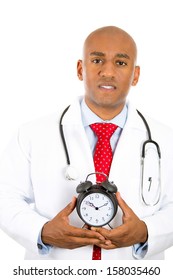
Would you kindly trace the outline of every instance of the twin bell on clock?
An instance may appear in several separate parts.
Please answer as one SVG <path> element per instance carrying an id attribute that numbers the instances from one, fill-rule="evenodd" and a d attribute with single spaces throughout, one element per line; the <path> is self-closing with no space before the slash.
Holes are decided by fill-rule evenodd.
<path id="1" fill-rule="evenodd" d="M 79 216 L 83 221 L 87 225 L 95 227 L 100 227 L 105 225 L 109 225 L 110 221 L 114 218 L 117 212 L 118 207 L 118 203 L 115 194 L 117 191 L 116 185 L 112 182 L 108 181 L 108 177 L 104 173 L 96 172 L 94 173 L 90 173 L 87 177 L 85 181 L 86 182 L 82 182 L 77 186 L 76 191 L 79 195 L 78 194 L 76 209 Z M 104 182 L 94 184 L 90 181 L 87 180 L 89 176 L 98 173 L 103 174 L 106 178 Z"/>

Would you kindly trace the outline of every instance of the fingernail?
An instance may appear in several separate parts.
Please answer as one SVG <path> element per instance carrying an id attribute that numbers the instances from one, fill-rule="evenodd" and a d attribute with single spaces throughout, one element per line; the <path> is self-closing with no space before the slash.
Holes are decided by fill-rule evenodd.
<path id="1" fill-rule="evenodd" d="M 110 240 L 106 240 L 105 243 L 105 245 L 111 245 L 111 241 Z"/>
<path id="2" fill-rule="evenodd" d="M 89 228 L 94 231 L 96 231 L 96 228 L 94 227 Z"/>

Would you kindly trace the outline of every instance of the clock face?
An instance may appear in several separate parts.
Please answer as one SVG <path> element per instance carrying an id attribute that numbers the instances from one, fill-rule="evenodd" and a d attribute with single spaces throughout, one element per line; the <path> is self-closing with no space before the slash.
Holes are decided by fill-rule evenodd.
<path id="1" fill-rule="evenodd" d="M 102 226 L 107 224 L 111 221 L 115 214 L 114 204 L 113 203 L 111 199 L 107 194 L 101 193 L 91 193 L 86 196 L 85 196 L 80 205 L 80 213 L 81 217 L 86 224 L 93 226 Z"/>

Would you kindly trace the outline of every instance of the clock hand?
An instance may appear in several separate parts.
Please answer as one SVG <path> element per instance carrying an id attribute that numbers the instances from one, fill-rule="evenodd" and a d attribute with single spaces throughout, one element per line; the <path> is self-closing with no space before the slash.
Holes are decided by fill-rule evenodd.
<path id="1" fill-rule="evenodd" d="M 86 203 L 87 205 L 92 207 L 96 209 L 95 205 L 92 203 L 88 201 L 86 201 Z"/>
<path id="2" fill-rule="evenodd" d="M 107 205 L 108 203 L 108 202 L 104 204 L 97 208 L 100 208 Z"/>

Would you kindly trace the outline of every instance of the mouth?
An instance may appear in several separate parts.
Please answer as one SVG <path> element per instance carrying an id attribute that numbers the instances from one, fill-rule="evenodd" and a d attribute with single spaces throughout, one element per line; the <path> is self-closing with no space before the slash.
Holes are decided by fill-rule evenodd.
<path id="1" fill-rule="evenodd" d="M 113 84 L 108 84 L 104 83 L 106 84 L 101 84 L 98 86 L 101 90 L 108 91 L 112 91 L 116 90 L 116 86 Z"/>
<path id="2" fill-rule="evenodd" d="M 111 92 L 116 90 L 116 86 L 112 85 L 99 85 L 99 89 L 102 91 L 107 92 Z"/>
<path id="3" fill-rule="evenodd" d="M 115 86 L 107 85 L 109 86 L 105 85 L 101 85 L 103 86 L 99 86 L 99 88 L 108 89 L 108 90 L 113 89 L 115 89 Z"/>

